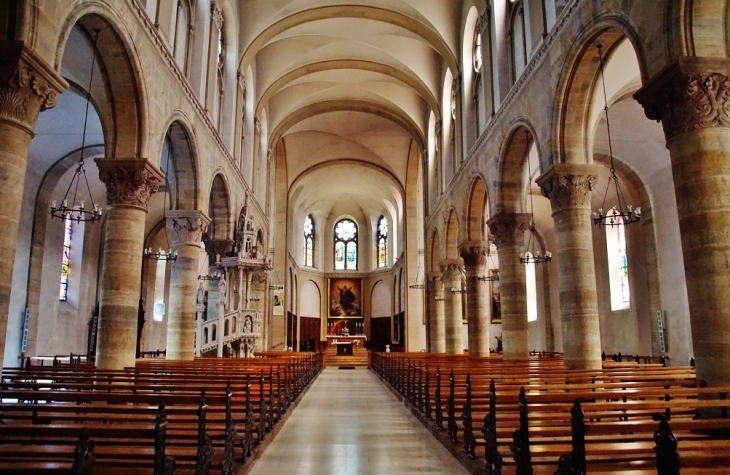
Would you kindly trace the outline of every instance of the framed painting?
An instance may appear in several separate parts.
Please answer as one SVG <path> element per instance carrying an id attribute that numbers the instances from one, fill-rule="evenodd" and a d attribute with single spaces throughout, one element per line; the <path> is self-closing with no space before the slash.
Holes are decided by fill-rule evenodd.
<path id="1" fill-rule="evenodd" d="M 273 295 L 273 315 L 282 316 L 284 315 L 284 290 L 274 290 Z"/>
<path id="2" fill-rule="evenodd" d="M 490 282 L 490 288 L 492 308 L 491 323 L 501 324 L 501 314 L 500 291 L 500 284 L 498 272 L 498 269 L 491 269 L 491 275 L 492 279 Z"/>
<path id="3" fill-rule="evenodd" d="M 361 279 L 347 278 L 331 278 L 329 281 L 329 318 L 335 318 L 362 317 L 361 288 Z"/>

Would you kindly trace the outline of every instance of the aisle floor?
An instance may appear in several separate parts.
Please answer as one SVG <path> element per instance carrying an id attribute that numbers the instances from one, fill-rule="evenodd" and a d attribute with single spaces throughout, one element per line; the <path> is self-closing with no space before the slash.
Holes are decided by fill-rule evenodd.
<path id="1" fill-rule="evenodd" d="M 340 370 L 335 366 L 323 370 L 274 439 L 250 470 L 249 475 L 287 474 L 292 475 L 338 475 L 429 474 L 460 475 L 469 473 L 428 431 L 369 369 Z"/>

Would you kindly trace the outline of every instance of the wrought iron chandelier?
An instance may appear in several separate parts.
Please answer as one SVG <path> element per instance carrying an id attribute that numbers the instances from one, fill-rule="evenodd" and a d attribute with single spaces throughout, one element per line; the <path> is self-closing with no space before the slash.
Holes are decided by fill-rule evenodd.
<path id="1" fill-rule="evenodd" d="M 525 144 L 525 151 L 524 155 L 527 161 L 528 169 L 528 187 L 527 192 L 530 199 L 530 209 L 531 213 L 530 228 L 530 233 L 527 244 L 525 254 L 520 257 L 520 263 L 525 264 L 541 264 L 550 262 L 552 258 L 551 252 L 546 250 L 544 255 L 541 254 L 540 250 L 535 251 L 534 248 L 533 237 L 536 233 L 536 228 L 534 222 L 534 206 L 532 194 L 530 190 L 532 177 L 529 155 L 529 136 L 526 131 Z"/>
<path id="2" fill-rule="evenodd" d="M 165 251 L 160 247 L 158 251 L 153 253 L 151 247 L 145 248 L 143 251 L 144 258 L 151 259 L 155 259 L 159 261 L 176 261 L 178 256 L 178 251 L 171 248 L 167 232 L 164 233 L 167 241 L 167 250 Z M 172 153 L 172 142 L 169 138 L 169 130 L 168 132 L 168 152 L 166 161 L 165 176 L 165 187 L 162 206 L 163 210 L 163 220 L 164 218 L 164 212 L 167 207 L 166 205 L 167 201 L 167 191 L 169 187 L 169 184 L 167 180 L 167 171 L 169 168 L 170 157 Z"/>
<path id="3" fill-rule="evenodd" d="M 597 45 L 598 52 L 602 85 L 604 101 L 604 111 L 607 131 L 610 163 L 610 175 L 608 181 L 601 208 L 597 211 L 593 213 L 593 221 L 596 226 L 618 226 L 622 223 L 627 224 L 635 223 L 639 221 L 641 216 L 641 208 L 627 205 L 619 184 L 618 178 L 615 171 L 612 149 L 612 145 L 608 112 L 608 107 L 604 73 L 602 50 L 602 44 Z M 606 214 L 603 213 L 606 208 L 606 199 L 612 184 L 613 184 L 617 198 L 617 204 L 610 208 Z"/>
<path id="4" fill-rule="evenodd" d="M 101 219 L 102 215 L 102 209 L 93 200 L 93 198 L 85 171 L 84 164 L 85 145 L 88 122 L 89 110 L 94 74 L 95 61 L 96 57 L 96 46 L 98 39 L 100 30 L 95 28 L 95 34 L 93 40 L 91 67 L 89 83 L 87 92 L 85 116 L 79 162 L 75 172 L 59 206 L 58 207 L 56 199 L 51 201 L 51 218 L 57 217 L 63 220 L 67 218 L 77 222 L 95 222 Z M 82 178 L 88 192 L 92 207 L 87 209 L 83 200 L 79 200 L 79 205 L 76 204 L 79 188 Z"/>
<path id="5" fill-rule="evenodd" d="M 201 281 L 217 281 L 221 279 L 222 275 L 220 272 L 214 272 L 213 274 L 209 275 L 198 275 L 198 280 Z"/>
<path id="6" fill-rule="evenodd" d="M 487 263 L 486 270 L 489 275 L 483 275 L 477 276 L 477 280 L 483 282 L 492 282 L 499 281 L 499 276 L 497 272 L 491 272 L 497 268 L 493 261 L 491 256 L 492 256 L 491 246 L 490 244 L 489 249 L 487 256 Z"/>

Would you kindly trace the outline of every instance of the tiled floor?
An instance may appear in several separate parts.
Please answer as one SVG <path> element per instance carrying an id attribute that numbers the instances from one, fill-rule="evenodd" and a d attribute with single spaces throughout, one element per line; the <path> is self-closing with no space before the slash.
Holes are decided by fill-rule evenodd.
<path id="1" fill-rule="evenodd" d="M 430 474 L 459 475 L 469 473 L 421 424 L 369 369 L 339 370 L 334 366 L 323 371 L 304 396 L 274 440 L 252 467 L 250 475 L 286 474 L 291 475 L 336 475 Z"/>

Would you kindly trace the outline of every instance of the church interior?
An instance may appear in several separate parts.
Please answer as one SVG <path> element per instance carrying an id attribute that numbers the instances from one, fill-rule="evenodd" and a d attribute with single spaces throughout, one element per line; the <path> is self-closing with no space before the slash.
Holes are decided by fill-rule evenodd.
<path id="1" fill-rule="evenodd" d="M 6 0 L 0 3 L 0 173 L 4 235 L 0 248 L 0 347 L 3 351 L 3 391 L 10 391 L 23 369 L 83 366 L 112 374 L 169 363 L 185 368 L 204 367 L 208 375 L 234 372 L 233 402 L 242 390 L 257 422 L 238 430 L 259 446 L 326 366 L 366 365 L 430 427 L 449 404 L 442 438 L 471 440 L 472 411 L 480 441 L 510 454 L 499 428 L 489 431 L 489 406 L 503 391 L 490 392 L 489 381 L 515 371 L 529 378 L 574 371 L 606 384 L 615 372 L 643 367 L 635 381 L 663 381 L 670 369 L 683 387 L 692 380 L 692 401 L 726 399 L 730 374 L 730 1 L 716 0 Z M 706 445 L 719 454 L 728 447 L 727 405 L 706 402 L 695 414 L 722 412 Z M 729 457 L 706 460 L 693 449 L 679 460 L 695 460 L 708 473 L 730 473 Z M 210 406 L 225 412 L 225 383 L 211 381 Z M 462 465 L 475 474 L 496 461 L 481 449 L 479 470 L 461 453 Z M 224 473 L 235 473 L 228 451 L 219 452 Z M 524 442 L 513 473 L 526 473 Z M 163 472 L 164 460 L 155 458 L 155 475 Z M 221 447 L 232 423 L 222 423 Z M 687 424 L 690 443 L 699 430 Z M 0 426 L 0 466 L 5 434 Z M 517 386 L 510 400 L 518 412 Z M 651 441 L 659 418 L 647 432 Z M 562 410 L 570 418 L 571 399 Z"/>

